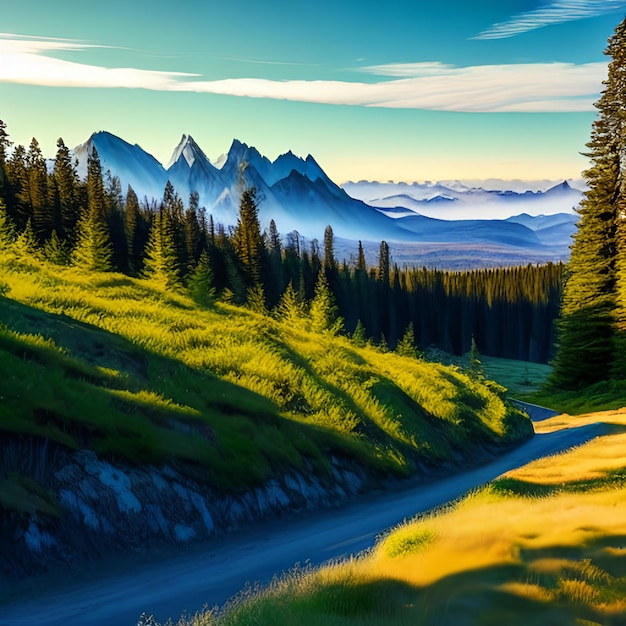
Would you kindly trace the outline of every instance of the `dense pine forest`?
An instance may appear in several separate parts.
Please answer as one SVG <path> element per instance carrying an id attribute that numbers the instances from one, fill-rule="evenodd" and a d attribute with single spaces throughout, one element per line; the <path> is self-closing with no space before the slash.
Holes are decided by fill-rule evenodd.
<path id="1" fill-rule="evenodd" d="M 333 294 L 344 329 L 359 342 L 369 341 L 392 350 L 402 345 L 413 352 L 435 348 L 458 355 L 469 351 L 473 336 L 480 351 L 489 355 L 547 363 L 554 343 L 553 322 L 559 311 L 563 270 L 562 264 L 455 272 L 399 267 L 392 260 L 387 242 L 381 242 L 378 266 L 368 268 L 360 241 L 351 261 L 335 259 L 332 226 L 325 229 L 323 242 L 307 241 L 294 231 L 282 236 L 273 220 L 263 233 L 257 216 L 259 200 L 254 189 L 242 188 L 239 222 L 234 228 L 215 223 L 193 193 L 186 203 L 168 182 L 160 202 L 140 200 L 130 186 L 123 194 L 118 178 L 102 170 L 96 149 L 89 157 L 86 180 L 80 180 L 69 150 L 59 138 L 53 166 L 48 167 L 35 138 L 28 147 L 12 145 L 4 123 L 0 121 L 0 245 L 14 245 L 25 254 L 38 255 L 58 265 L 72 264 L 92 270 L 110 270 L 157 279 L 173 289 L 187 287 L 200 299 L 217 298 L 263 311 L 277 309 L 295 314 L 309 305 L 323 271 L 323 286 Z"/>

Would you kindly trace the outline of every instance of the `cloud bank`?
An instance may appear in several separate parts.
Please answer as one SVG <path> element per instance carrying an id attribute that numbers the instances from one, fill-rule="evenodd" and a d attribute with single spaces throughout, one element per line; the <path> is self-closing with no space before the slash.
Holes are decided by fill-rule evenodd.
<path id="1" fill-rule="evenodd" d="M 466 112 L 571 112 L 592 111 L 607 71 L 607 63 L 572 64 L 568 63 L 550 63 L 487 65 L 461 68 L 436 62 L 370 66 L 358 70 L 383 79 L 374 82 L 311 80 L 277 80 L 253 78 L 203 80 L 200 75 L 181 72 L 169 72 L 129 68 L 109 68 L 59 59 L 49 55 L 60 52 L 77 52 L 93 46 L 77 42 L 0 34 L 0 82 L 56 87 L 107 88 L 128 88 L 175 92 L 192 92 L 244 97 L 274 99 L 324 104 Z"/>
<path id="2" fill-rule="evenodd" d="M 552 2 L 541 8 L 515 15 L 505 22 L 497 23 L 472 38 L 475 39 L 501 39 L 511 37 L 540 28 L 565 22 L 589 18 L 620 11 L 626 9 L 626 0 L 562 0 Z"/>

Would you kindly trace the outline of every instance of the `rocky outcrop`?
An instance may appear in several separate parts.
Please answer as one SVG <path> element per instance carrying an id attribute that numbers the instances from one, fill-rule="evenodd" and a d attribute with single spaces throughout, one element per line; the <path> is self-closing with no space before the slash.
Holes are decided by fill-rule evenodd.
<path id="1" fill-rule="evenodd" d="M 14 516 L 14 522 L 7 530 L 13 535 L 3 549 L 12 552 L 3 562 L 4 573 L 32 574 L 57 562 L 97 557 L 115 550 L 138 551 L 163 543 L 185 543 L 209 537 L 251 524 L 257 520 L 308 510 L 332 506 L 372 486 L 371 477 L 356 464 L 333 458 L 330 472 L 325 476 L 295 471 L 234 495 L 224 495 L 188 477 L 171 467 L 133 466 L 109 462 L 99 458 L 91 451 L 83 450 L 58 458 L 47 483 L 58 502 L 61 513 L 59 518 L 39 513 Z"/>

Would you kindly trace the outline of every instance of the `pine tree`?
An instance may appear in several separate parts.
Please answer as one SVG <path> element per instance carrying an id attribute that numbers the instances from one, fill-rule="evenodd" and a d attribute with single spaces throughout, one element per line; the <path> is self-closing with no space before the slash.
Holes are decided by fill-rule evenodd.
<path id="1" fill-rule="evenodd" d="M 15 241 L 15 230 L 12 221 L 8 215 L 5 203 L 2 197 L 0 197 L 0 253 L 7 252 Z"/>
<path id="2" fill-rule="evenodd" d="M 173 236 L 174 246 L 176 253 L 179 278 L 183 278 L 186 276 L 191 259 L 188 257 L 187 250 L 185 228 L 185 214 L 183 201 L 178 194 L 174 191 L 172 205 L 165 206 L 165 210 L 169 215 Z"/>
<path id="3" fill-rule="evenodd" d="M 329 225 L 325 227 L 324 236 L 324 267 L 329 270 L 332 271 L 336 270 L 336 262 L 334 254 L 334 234 L 331 226 Z"/>
<path id="4" fill-rule="evenodd" d="M 249 288 L 247 292 L 247 305 L 250 310 L 265 315 L 268 313 L 264 291 L 261 284 L 256 284 Z"/>
<path id="5" fill-rule="evenodd" d="M 365 331 L 365 328 L 360 319 L 358 319 L 356 326 L 352 334 L 351 339 L 357 346 L 362 347 L 366 345 L 367 339 Z"/>
<path id="6" fill-rule="evenodd" d="M 356 267 L 357 270 L 362 271 L 367 271 L 367 266 L 362 243 L 359 239 L 358 246 L 358 257 Z"/>
<path id="7" fill-rule="evenodd" d="M 16 239 L 14 246 L 15 251 L 18 256 L 24 259 L 38 258 L 38 243 L 32 227 L 32 221 L 29 219 L 26 224 L 26 226 Z"/>
<path id="8" fill-rule="evenodd" d="M 8 152 L 12 143 L 9 139 L 9 136 L 6 130 L 6 125 L 4 121 L 0 119 L 0 197 L 5 198 L 8 194 L 8 182 L 6 172 L 6 167 Z"/>
<path id="9" fill-rule="evenodd" d="M 618 224 L 616 234 L 617 241 L 616 246 L 617 257 L 616 264 L 617 275 L 616 284 L 615 337 L 613 366 L 611 374 L 614 378 L 620 380 L 626 380 L 626 205 L 626 192 L 621 197 L 618 216 Z"/>
<path id="10" fill-rule="evenodd" d="M 30 204 L 29 183 L 28 173 L 26 165 L 26 151 L 23 145 L 19 144 L 14 149 L 5 167 L 6 179 L 5 187 L 8 192 L 5 197 L 8 212 L 15 222 L 18 230 L 22 230 L 26 225 L 27 221 L 32 218 L 32 213 Z"/>
<path id="11" fill-rule="evenodd" d="M 107 205 L 101 166 L 99 155 L 94 145 L 88 158 L 87 177 L 87 210 L 92 213 L 96 218 L 104 221 L 107 211 Z"/>
<path id="12" fill-rule="evenodd" d="M 65 242 L 58 237 L 56 230 L 53 230 L 50 239 L 45 242 L 43 248 L 43 255 L 46 260 L 58 265 L 68 265 L 70 261 L 70 251 Z"/>
<path id="13" fill-rule="evenodd" d="M 243 267 L 247 281 L 251 285 L 260 283 L 262 276 L 263 243 L 258 216 L 258 201 L 256 189 L 248 188 L 242 192 L 238 221 L 233 236 L 233 247 Z"/>
<path id="14" fill-rule="evenodd" d="M 173 229 L 169 213 L 163 208 L 154 216 L 145 252 L 143 276 L 152 280 L 160 285 L 169 288 L 176 286 L 179 282 L 178 259 L 176 251 Z"/>
<path id="15" fill-rule="evenodd" d="M 412 321 L 407 327 L 402 339 L 397 343 L 395 351 L 399 355 L 408 357 L 417 358 L 418 352 L 415 346 L 415 335 Z"/>
<path id="16" fill-rule="evenodd" d="M 73 264 L 89 271 L 111 271 L 113 251 L 107 226 L 96 205 L 86 211 L 77 224 L 77 244 L 71 256 L 71 260 Z"/>
<path id="17" fill-rule="evenodd" d="M 380 246 L 379 263 L 377 277 L 380 282 L 387 286 L 390 284 L 390 256 L 389 247 L 386 241 L 382 240 Z"/>
<path id="18" fill-rule="evenodd" d="M 78 198 L 78 177 L 74 166 L 72 163 L 70 152 L 60 137 L 57 142 L 57 150 L 52 177 L 54 181 L 55 199 L 53 203 L 57 205 L 60 216 L 61 226 L 63 236 L 73 235 L 75 227 L 80 217 Z"/>
<path id="19" fill-rule="evenodd" d="M 473 378 L 480 380 L 484 379 L 484 373 L 481 359 L 474 336 L 472 334 L 470 350 L 467 356 L 467 363 L 468 361 L 467 370 L 469 375 Z"/>
<path id="20" fill-rule="evenodd" d="M 310 304 L 309 311 L 309 316 L 312 330 L 319 332 L 329 332 L 334 335 L 342 329 L 343 321 L 338 315 L 338 308 L 336 305 L 334 297 L 331 291 L 324 271 L 319 271 L 317 282 L 315 288 L 315 294 Z"/>
<path id="21" fill-rule="evenodd" d="M 264 270 L 263 283 L 265 287 L 265 293 L 268 306 L 272 308 L 278 303 L 284 287 L 283 278 L 282 255 L 282 246 L 280 236 L 273 218 L 269 226 L 269 232 L 265 235 L 266 257 L 266 262 L 264 265 Z"/>
<path id="22" fill-rule="evenodd" d="M 45 240 L 49 237 L 55 225 L 52 210 L 48 203 L 47 180 L 47 167 L 37 140 L 34 137 L 31 142 L 27 156 L 27 166 L 28 170 L 30 202 L 34 224 L 33 225 L 36 234 L 39 240 Z"/>
<path id="23" fill-rule="evenodd" d="M 103 182 L 105 189 L 105 216 L 113 249 L 113 265 L 118 269 L 124 271 L 128 271 L 129 267 L 128 258 L 128 243 L 126 237 L 125 227 L 124 200 L 121 188 L 121 183 L 119 177 L 111 174 L 110 170 L 107 170 Z"/>
<path id="24" fill-rule="evenodd" d="M 185 255 L 189 266 L 195 265 L 203 249 L 203 243 L 200 223 L 198 218 L 197 197 L 195 202 L 190 200 L 190 204 L 184 215 L 184 231 Z"/>
<path id="25" fill-rule="evenodd" d="M 6 163 L 8 151 L 10 147 L 11 143 L 9 139 L 9 136 L 6 130 L 6 123 L 0 119 L 0 168 L 4 167 Z"/>
<path id="26" fill-rule="evenodd" d="M 626 104 L 626 19 L 616 29 L 614 36 L 610 38 L 606 54 L 612 57 L 604 90 L 596 106 L 600 112 L 592 127 L 591 141 L 587 144 L 592 165 L 584 174 L 589 187 L 578 209 L 579 219 L 574 239 L 563 296 L 558 334 L 558 347 L 550 383 L 555 387 L 575 389 L 609 378 L 613 361 L 615 334 L 617 240 L 618 208 L 626 190 L 621 183 L 622 156 L 626 147 L 626 137 L 622 129 Z"/>
<path id="27" fill-rule="evenodd" d="M 129 184 L 127 191 L 126 200 L 124 206 L 124 229 L 127 246 L 128 267 L 131 273 L 137 273 L 141 266 L 141 245 L 139 225 L 140 217 L 140 209 L 137 195 Z"/>
<path id="28" fill-rule="evenodd" d="M 302 323 L 304 311 L 303 310 L 303 305 L 299 298 L 297 293 L 294 288 L 292 283 L 290 282 L 287 287 L 280 300 L 278 305 L 275 310 L 275 314 L 277 318 L 291 325 L 299 325 Z"/>
<path id="29" fill-rule="evenodd" d="M 192 299 L 199 304 L 206 307 L 211 306 L 215 299 L 215 291 L 213 274 L 208 253 L 204 250 L 200 256 L 199 261 L 190 273 L 187 284 L 187 289 Z"/>

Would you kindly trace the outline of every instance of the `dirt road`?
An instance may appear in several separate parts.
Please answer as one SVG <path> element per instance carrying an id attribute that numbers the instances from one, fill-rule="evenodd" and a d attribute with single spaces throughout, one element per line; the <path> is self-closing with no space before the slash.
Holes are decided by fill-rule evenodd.
<path id="1" fill-rule="evenodd" d="M 267 582 L 276 574 L 293 567 L 296 562 L 318 564 L 328 560 L 358 552 L 372 545 L 377 534 L 416 514 L 458 498 L 462 494 L 534 459 L 558 452 L 602 434 L 605 425 L 592 424 L 539 435 L 487 465 L 448 478 L 394 492 L 370 495 L 339 509 L 303 515 L 289 520 L 279 520 L 249 529 L 246 533 L 196 547 L 182 556 L 163 558 L 139 565 L 122 564 L 99 578 L 73 583 L 56 591 L 32 590 L 28 598 L 22 597 L 0 608 L 0 625 L 8 626 L 135 626 L 141 613 L 145 611 L 163 622 L 170 616 L 176 620 L 183 612 L 194 613 L 205 605 L 213 606 L 224 602 L 249 582 Z"/>

